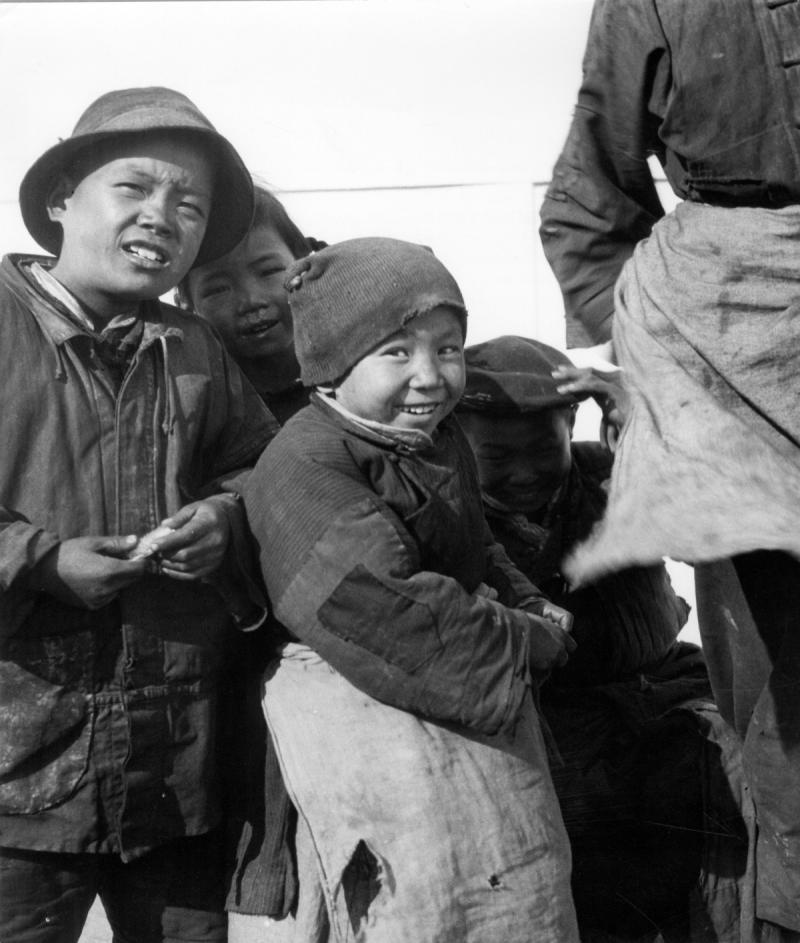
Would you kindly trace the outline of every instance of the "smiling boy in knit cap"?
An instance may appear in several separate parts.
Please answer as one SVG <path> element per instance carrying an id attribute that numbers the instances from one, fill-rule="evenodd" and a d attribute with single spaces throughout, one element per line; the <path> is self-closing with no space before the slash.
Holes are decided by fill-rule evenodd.
<path id="1" fill-rule="evenodd" d="M 303 382 L 315 388 L 310 404 L 288 421 L 259 461 L 244 491 L 249 521 L 260 545 L 262 568 L 276 615 L 289 633 L 280 660 L 267 670 L 264 709 L 289 792 L 299 813 L 300 940 L 326 939 L 304 905 L 322 895 L 333 938 L 385 943 L 437 940 L 567 943 L 578 939 L 569 887 L 569 850 L 549 773 L 534 703 L 535 681 L 572 651 L 568 613 L 552 605 L 513 567 L 486 527 L 470 448 L 450 414 L 463 390 L 466 309 L 455 279 L 427 248 L 391 239 L 365 238 L 330 246 L 290 267 L 287 282 Z"/>
<path id="2" fill-rule="evenodd" d="M 92 901 L 99 893 L 118 940 L 225 940 L 216 827 L 220 816 L 216 770 L 217 691 L 226 635 L 235 619 L 246 622 L 254 615 L 245 590 L 243 513 L 236 494 L 221 490 L 263 451 L 275 424 L 205 323 L 158 302 L 195 264 L 225 254 L 247 231 L 252 210 L 252 184 L 237 154 L 187 97 L 168 89 L 147 88 L 109 92 L 89 106 L 70 137 L 49 150 L 30 168 L 19 189 L 22 214 L 30 233 L 53 257 L 7 256 L 0 267 L 0 371 L 4 404 L 0 424 L 4 453 L 0 482 L 0 936 L 4 943 L 77 941 Z M 160 524 L 161 539 L 140 540 Z"/>

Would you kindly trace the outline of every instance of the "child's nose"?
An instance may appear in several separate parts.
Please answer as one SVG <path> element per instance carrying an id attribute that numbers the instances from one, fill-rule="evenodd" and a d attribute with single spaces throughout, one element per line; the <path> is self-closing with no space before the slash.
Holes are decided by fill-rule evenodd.
<path id="1" fill-rule="evenodd" d="M 423 388 L 441 385 L 442 380 L 442 374 L 438 362 L 435 358 L 426 356 L 419 356 L 414 360 L 413 367 L 414 367 L 411 382 L 411 386 Z"/>
<path id="2" fill-rule="evenodd" d="M 265 303 L 263 296 L 263 292 L 257 279 L 247 279 L 239 282 L 237 293 L 238 310 L 243 313 L 257 307 L 262 307 Z"/>
<path id="3" fill-rule="evenodd" d="M 170 213 L 165 200 L 154 197 L 144 202 L 139 211 L 138 224 L 144 228 L 149 229 L 160 235 L 167 235 L 171 233 L 173 228 L 170 219 Z"/>

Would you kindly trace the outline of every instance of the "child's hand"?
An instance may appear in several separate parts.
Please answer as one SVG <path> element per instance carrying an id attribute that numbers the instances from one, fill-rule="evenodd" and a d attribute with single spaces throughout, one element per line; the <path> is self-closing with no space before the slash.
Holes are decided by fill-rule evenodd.
<path id="1" fill-rule="evenodd" d="M 572 613 L 553 603 L 544 597 L 533 597 L 519 604 L 519 608 L 523 608 L 526 612 L 541 616 L 558 625 L 567 632 L 571 631 L 574 619 Z"/>
<path id="2" fill-rule="evenodd" d="M 227 547 L 230 531 L 230 522 L 222 500 L 209 498 L 185 506 L 173 516 L 162 521 L 160 525 L 172 531 L 154 542 L 160 561 L 160 572 L 170 577 L 183 580 L 198 580 L 208 576 L 220 566 Z"/>
<path id="3" fill-rule="evenodd" d="M 127 560 L 127 556 L 136 543 L 135 536 L 121 537 L 84 537 L 65 540 L 47 554 L 33 570 L 29 582 L 34 589 L 47 593 L 72 606 L 95 610 L 109 604 L 121 590 L 141 578 L 147 567 L 146 560 Z"/>
<path id="4" fill-rule="evenodd" d="M 538 614 L 559 626 L 566 632 L 571 632 L 574 619 L 572 613 L 553 603 L 545 599 Z M 576 644 L 573 643 L 573 650 Z"/>
<path id="5" fill-rule="evenodd" d="M 570 653 L 576 649 L 576 643 L 569 633 L 572 621 L 572 616 L 563 610 L 559 610 L 569 617 L 569 628 L 565 628 L 548 618 L 525 612 L 531 622 L 530 629 L 530 666 L 536 673 L 545 673 L 553 668 L 560 667 L 566 664 Z"/>

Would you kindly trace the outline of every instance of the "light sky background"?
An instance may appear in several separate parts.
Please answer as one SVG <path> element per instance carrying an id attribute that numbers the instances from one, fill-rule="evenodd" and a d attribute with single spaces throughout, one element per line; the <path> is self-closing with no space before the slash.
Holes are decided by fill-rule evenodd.
<path id="1" fill-rule="evenodd" d="M 70 133 L 84 107 L 106 90 L 145 85 L 166 85 L 186 93 L 238 149 L 249 169 L 278 192 L 302 230 L 330 242 L 362 235 L 395 236 L 431 245 L 460 282 L 470 313 L 469 342 L 507 333 L 531 335 L 563 349 L 565 341 L 561 294 L 541 251 L 537 230 L 539 205 L 565 136 L 578 88 L 592 0 L 153 0 L 149 2 L 0 2 L 0 129 L 0 232 L 3 252 L 36 250 L 19 217 L 17 189 L 25 170 L 46 149 Z M 576 438 L 596 438 L 598 414 L 592 405 L 581 407 Z M 683 595 L 693 597 L 687 569 L 680 568 L 675 578 Z"/>
<path id="2" fill-rule="evenodd" d="M 107 89 L 141 85 L 166 85 L 184 91 L 233 142 L 252 171 L 283 194 L 288 208 L 306 231 L 329 241 L 361 235 L 392 235 L 430 244 L 459 279 L 471 313 L 472 341 L 502 333 L 527 333 L 563 346 L 564 334 L 560 295 L 540 250 L 536 232 L 538 203 L 564 138 L 580 77 L 580 64 L 591 4 L 588 0 L 221 0 L 214 2 L 175 2 L 0 3 L 0 76 L 3 80 L 0 221 L 6 248 L 34 248 L 17 213 L 17 185 L 30 163 L 59 137 L 68 135 L 85 106 Z"/>

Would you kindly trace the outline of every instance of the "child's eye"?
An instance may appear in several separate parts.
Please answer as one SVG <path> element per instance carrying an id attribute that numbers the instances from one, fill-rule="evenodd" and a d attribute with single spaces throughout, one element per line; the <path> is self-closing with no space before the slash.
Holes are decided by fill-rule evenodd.
<path id="1" fill-rule="evenodd" d="M 228 290 L 228 286 L 224 284 L 213 284 L 203 288 L 200 294 L 200 299 L 206 299 L 223 294 Z"/>
<path id="2" fill-rule="evenodd" d="M 178 209 L 184 212 L 199 219 L 205 218 L 205 213 L 203 208 L 199 205 L 190 201 L 181 201 L 178 205 Z"/>
<path id="3" fill-rule="evenodd" d="M 442 346 L 439 351 L 440 356 L 460 356 L 462 352 L 462 345 L 454 344 Z"/>
<path id="4" fill-rule="evenodd" d="M 117 190 L 118 188 L 136 195 L 144 195 L 145 191 L 144 187 L 140 184 L 129 181 L 122 181 L 116 185 Z"/>
<path id="5" fill-rule="evenodd" d="M 286 270 L 284 266 L 269 266 L 259 271 L 259 274 L 262 279 L 269 279 L 284 274 Z"/>
<path id="6" fill-rule="evenodd" d="M 384 349 L 381 353 L 381 355 L 400 359 L 407 359 L 409 355 L 406 348 L 399 346 L 395 346 Z"/>
<path id="7" fill-rule="evenodd" d="M 503 464 L 508 460 L 508 456 L 505 452 L 481 451 L 479 454 L 482 461 L 489 464 Z"/>

